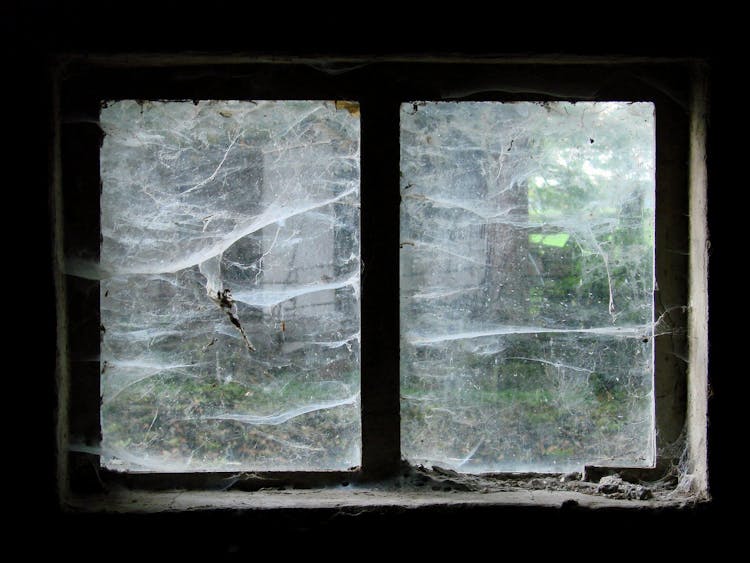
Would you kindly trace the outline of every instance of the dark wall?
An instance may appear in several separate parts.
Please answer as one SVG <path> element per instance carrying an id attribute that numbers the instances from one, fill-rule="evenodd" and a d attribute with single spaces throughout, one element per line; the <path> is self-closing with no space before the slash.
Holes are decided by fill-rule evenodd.
<path id="1" fill-rule="evenodd" d="M 288 538 L 306 538 L 311 546 L 324 547 L 357 540 L 364 546 L 375 539 L 381 548 L 397 547 L 389 538 L 403 538 L 408 545 L 445 546 L 470 556 L 484 546 L 499 550 L 516 545 L 522 536 L 533 535 L 535 542 L 522 544 L 529 555 L 549 550 L 561 554 L 585 552 L 592 545 L 640 556 L 652 538 L 670 537 L 672 554 L 696 542 L 710 542 L 714 552 L 728 548 L 745 515 L 730 512 L 745 497 L 742 473 L 732 462 L 744 448 L 735 430 L 745 426 L 744 409 L 736 410 L 746 370 L 743 356 L 734 356 L 742 326 L 733 322 L 744 317 L 741 247 L 743 238 L 745 175 L 732 172 L 746 151 L 737 117 L 744 113 L 742 96 L 735 91 L 735 77 L 741 67 L 732 40 L 740 36 L 724 27 L 695 39 L 695 26 L 652 24 L 645 28 L 625 21 L 617 31 L 601 22 L 570 28 L 565 20 L 557 20 L 558 28 L 553 34 L 527 22 L 498 34 L 498 22 L 476 12 L 435 27 L 423 20 L 430 5 L 403 6 L 398 12 L 380 11 L 369 26 L 345 4 L 317 5 L 315 12 L 329 23 L 318 25 L 305 14 L 303 33 L 290 33 L 287 26 L 294 14 L 258 14 L 246 19 L 211 5 L 201 9 L 184 4 L 175 18 L 157 18 L 148 3 L 82 12 L 58 3 L 54 9 L 41 1 L 3 7 L 2 32 L 9 44 L 5 47 L 4 114 L 7 163 L 3 166 L 5 244 L 4 263 L 6 301 L 14 306 L 6 315 L 5 354 L 5 410 L 7 414 L 4 463 L 10 495 L 6 512 L 20 529 L 35 534 L 21 546 L 36 552 L 47 542 L 57 538 L 59 550 L 84 554 L 136 552 L 148 541 L 166 553 L 251 551 L 280 536 L 284 550 L 294 547 Z M 234 513 L 131 516 L 60 514 L 56 506 L 54 474 L 55 342 L 55 302 L 51 271 L 51 227 L 48 192 L 52 135 L 49 126 L 51 55 L 70 50 L 88 52 L 130 50 L 142 51 L 231 50 L 285 53 L 534 53 L 555 52 L 590 55 L 701 56 L 708 60 L 713 81 L 709 137 L 710 317 L 710 484 L 714 501 L 696 508 L 653 512 L 560 510 L 504 508 L 386 511 L 358 516 L 318 510 L 299 515 L 281 511 L 263 515 Z M 681 30 L 674 38 L 663 32 Z"/>

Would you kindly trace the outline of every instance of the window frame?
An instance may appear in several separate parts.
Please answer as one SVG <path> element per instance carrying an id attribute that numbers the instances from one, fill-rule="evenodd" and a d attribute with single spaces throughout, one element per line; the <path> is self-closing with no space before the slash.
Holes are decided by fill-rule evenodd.
<path id="1" fill-rule="evenodd" d="M 694 307 L 707 293 L 701 242 L 705 235 L 705 169 L 701 174 L 701 151 L 705 153 L 705 82 L 700 61 L 680 60 L 653 62 L 615 58 L 611 60 L 510 58 L 497 59 L 393 57 L 294 58 L 190 56 L 74 55 L 61 59 L 55 67 L 54 127 L 56 131 L 52 190 L 56 259 L 61 265 L 67 244 L 99 251 L 99 148 L 102 137 L 97 125 L 100 99 L 194 100 L 199 99 L 349 99 L 361 103 L 361 378 L 362 466 L 347 472 L 157 473 L 122 473 L 100 468 L 97 454 L 66 450 L 71 435 L 94 447 L 99 439 L 99 362 L 79 362 L 71 358 L 98 357 L 99 323 L 98 282 L 82 280 L 56 272 L 58 307 L 58 483 L 63 503 L 79 495 L 96 494 L 117 487 L 155 491 L 168 489 L 252 491 L 270 487 L 322 488 L 347 483 L 380 484 L 405 470 L 400 451 L 399 350 L 399 104 L 416 100 L 457 101 L 652 101 L 656 109 L 656 317 L 666 312 L 673 315 L 673 332 L 655 338 L 656 468 L 585 467 L 584 478 L 591 481 L 612 473 L 651 481 L 666 477 L 683 451 L 671 451 L 686 427 L 689 462 L 698 476 L 694 488 L 705 494 L 705 390 L 707 373 L 705 312 Z M 691 357 L 690 370 L 678 357 Z"/>

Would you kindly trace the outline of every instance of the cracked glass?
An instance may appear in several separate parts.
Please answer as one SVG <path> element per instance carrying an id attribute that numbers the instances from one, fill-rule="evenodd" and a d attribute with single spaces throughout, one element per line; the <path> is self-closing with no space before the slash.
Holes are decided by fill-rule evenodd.
<path id="1" fill-rule="evenodd" d="M 99 119 L 105 136 L 101 151 L 101 252 L 98 264 L 71 261 L 68 273 L 101 280 L 101 457 L 103 466 L 126 471 L 345 470 L 360 464 L 359 145 L 359 110 L 356 103 L 336 101 L 243 101 L 141 102 L 127 100 L 105 103 Z"/>
<path id="2" fill-rule="evenodd" d="M 402 453 L 410 462 L 468 472 L 579 471 L 585 464 L 649 466 L 654 462 L 654 398 L 653 394 L 655 149 L 653 103 L 620 102 L 415 102 L 401 106 L 401 222 L 400 263 Z"/>

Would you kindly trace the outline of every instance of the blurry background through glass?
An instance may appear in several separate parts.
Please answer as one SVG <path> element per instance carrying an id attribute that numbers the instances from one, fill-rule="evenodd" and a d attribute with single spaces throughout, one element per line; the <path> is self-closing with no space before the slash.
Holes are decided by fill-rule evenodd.
<path id="1" fill-rule="evenodd" d="M 654 462 L 653 373 L 654 206 L 655 178 L 654 110 L 653 103 L 481 102 L 440 103 L 403 103 L 401 111 L 401 340 L 402 452 L 411 462 L 442 466 L 468 472 L 499 471 L 579 471 L 584 464 L 646 466 Z"/>
<path id="2" fill-rule="evenodd" d="M 101 200 L 102 244 L 99 265 L 78 265 L 85 275 L 101 279 L 101 319 L 102 463 L 109 468 L 132 471 L 343 470 L 360 464 L 359 351 L 359 111 L 355 103 L 304 101 L 141 102 L 127 100 L 110 103 L 101 110 L 101 125 L 106 135 L 101 151 L 103 190 Z"/>

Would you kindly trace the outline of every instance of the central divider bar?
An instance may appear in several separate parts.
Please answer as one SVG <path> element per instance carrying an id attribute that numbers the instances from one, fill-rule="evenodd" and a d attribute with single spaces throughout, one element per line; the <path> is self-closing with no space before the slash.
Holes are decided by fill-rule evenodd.
<path id="1" fill-rule="evenodd" d="M 399 100 L 395 97 L 361 98 L 361 249 L 362 268 L 361 283 L 361 346 L 362 464 L 362 477 L 366 480 L 383 478 L 397 474 L 400 464 L 399 344 L 399 151 Z"/>

